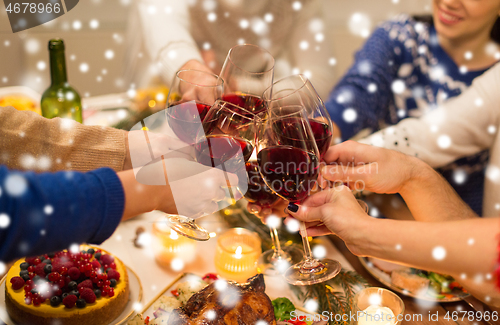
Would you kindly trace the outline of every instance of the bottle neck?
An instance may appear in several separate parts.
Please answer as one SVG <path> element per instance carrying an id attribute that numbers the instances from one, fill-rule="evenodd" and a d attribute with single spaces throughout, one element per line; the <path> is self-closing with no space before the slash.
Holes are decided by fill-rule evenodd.
<path id="1" fill-rule="evenodd" d="M 65 54 L 64 50 L 50 50 L 50 59 L 51 81 L 51 85 L 56 85 L 63 84 L 67 82 L 67 74 L 66 69 Z"/>

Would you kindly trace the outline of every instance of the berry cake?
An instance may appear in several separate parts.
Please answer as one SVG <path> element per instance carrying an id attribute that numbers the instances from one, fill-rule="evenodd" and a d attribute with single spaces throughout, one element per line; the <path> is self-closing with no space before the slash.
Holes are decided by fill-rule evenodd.
<path id="1" fill-rule="evenodd" d="M 11 319 L 18 324 L 63 325 L 90 324 L 94 325 L 109 324 L 121 314 L 129 300 L 129 288 L 127 271 L 122 262 L 105 251 L 87 246 L 81 246 L 83 250 L 77 254 L 65 251 L 22 259 L 16 262 L 8 272 L 5 285 L 6 291 L 6 307 Z"/>

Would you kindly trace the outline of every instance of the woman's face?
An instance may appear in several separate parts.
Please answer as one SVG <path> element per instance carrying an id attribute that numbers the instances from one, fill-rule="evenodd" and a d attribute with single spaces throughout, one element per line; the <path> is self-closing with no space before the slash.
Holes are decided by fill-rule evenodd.
<path id="1" fill-rule="evenodd" d="M 433 0 L 433 18 L 436 30 L 440 36 L 452 40 L 456 40 L 462 38 L 471 38 L 485 31 L 489 33 L 494 23 L 499 16 L 500 12 L 500 0 Z"/>

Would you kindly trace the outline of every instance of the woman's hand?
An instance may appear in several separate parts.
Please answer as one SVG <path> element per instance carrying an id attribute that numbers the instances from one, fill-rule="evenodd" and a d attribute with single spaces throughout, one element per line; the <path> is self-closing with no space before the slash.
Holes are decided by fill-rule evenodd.
<path id="1" fill-rule="evenodd" d="M 340 144 L 330 147 L 324 158 L 327 165 L 321 169 L 321 182 L 323 189 L 325 186 L 325 180 L 330 182 L 347 184 L 351 189 L 362 190 L 366 190 L 378 193 L 397 193 L 402 191 L 408 182 L 412 179 L 414 170 L 424 164 L 417 159 L 395 151 L 362 144 L 352 141 L 347 141 Z"/>
<path id="2" fill-rule="evenodd" d="M 357 255 L 362 254 L 360 248 L 365 236 L 363 235 L 366 231 L 372 229 L 371 225 L 375 220 L 371 217 L 367 215 L 361 207 L 348 187 L 342 185 L 313 194 L 299 208 L 297 212 L 288 211 L 291 216 L 295 219 L 306 222 L 307 232 L 307 236 L 321 236 L 331 234 L 338 235 L 346 244 L 353 253 Z M 289 218 L 284 222 L 290 222 Z"/>

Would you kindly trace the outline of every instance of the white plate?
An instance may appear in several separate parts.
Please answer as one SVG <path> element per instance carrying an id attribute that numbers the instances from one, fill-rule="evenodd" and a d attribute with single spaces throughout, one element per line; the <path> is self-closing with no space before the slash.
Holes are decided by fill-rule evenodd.
<path id="1" fill-rule="evenodd" d="M 0 88 L 0 97 L 3 97 L 9 95 L 22 95 L 26 96 L 30 98 L 36 103 L 40 103 L 41 97 L 39 93 L 28 87 L 22 86 L 14 86 L 12 87 L 4 87 Z"/>
<path id="2" fill-rule="evenodd" d="M 471 295 L 461 291 L 462 292 L 453 291 L 452 293 L 454 296 L 450 298 L 444 298 L 440 299 L 431 297 L 426 295 L 417 295 L 410 292 L 393 284 L 391 280 L 391 275 L 387 273 L 380 269 L 371 262 L 365 257 L 359 257 L 359 259 L 364 268 L 375 278 L 387 287 L 404 295 L 423 300 L 437 302 L 455 302 L 460 301 Z"/>
<path id="3" fill-rule="evenodd" d="M 203 278 L 197 274 L 189 273 L 182 273 L 175 279 L 154 298 L 146 305 L 140 313 L 143 317 L 143 319 L 150 316 L 150 319 L 154 319 L 154 312 L 153 305 L 160 297 L 164 295 L 169 296 L 173 296 L 171 292 L 173 290 L 181 283 L 187 281 L 191 279 L 196 280 L 200 280 Z M 302 308 L 296 306 L 297 310 L 296 311 L 298 316 L 313 316 Z M 272 301 L 275 298 L 269 297 Z"/>
<path id="4" fill-rule="evenodd" d="M 136 303 L 140 303 L 142 299 L 142 286 L 140 281 L 135 272 L 126 266 L 129 278 L 129 284 L 130 292 L 129 301 L 122 313 L 109 325 L 115 325 L 126 324 L 127 319 L 135 313 Z M 0 320 L 4 322 L 7 325 L 16 325 L 10 318 L 5 308 L 5 289 L 6 275 L 0 282 Z"/>

